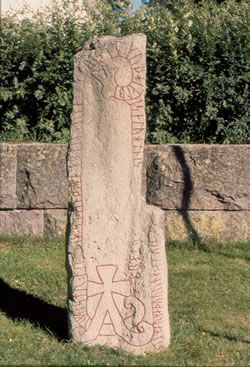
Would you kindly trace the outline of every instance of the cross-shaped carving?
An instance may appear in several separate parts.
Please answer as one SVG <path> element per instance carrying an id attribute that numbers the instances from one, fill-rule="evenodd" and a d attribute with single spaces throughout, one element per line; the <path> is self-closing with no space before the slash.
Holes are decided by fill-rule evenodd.
<path id="1" fill-rule="evenodd" d="M 130 284 L 128 280 L 122 280 L 116 281 L 114 280 L 118 269 L 118 265 L 102 265 L 96 267 L 97 273 L 100 280 L 99 283 L 91 281 L 88 282 L 88 297 L 98 295 L 103 293 L 102 298 L 110 302 L 110 298 L 112 293 L 119 294 L 125 296 L 130 296 Z"/>
<path id="2" fill-rule="evenodd" d="M 144 312 L 138 311 L 142 313 L 141 322 L 137 325 L 136 330 L 129 329 L 126 325 L 126 320 L 123 319 L 121 310 L 119 310 L 115 300 L 114 295 L 119 295 L 124 297 L 124 302 L 123 307 L 129 307 L 124 304 L 130 299 L 135 300 L 137 304 L 142 302 L 132 297 L 130 291 L 130 282 L 127 280 L 115 280 L 116 274 L 118 270 L 118 265 L 101 265 L 96 267 L 97 274 L 100 282 L 92 281 L 88 281 L 88 303 L 91 297 L 100 296 L 88 330 L 82 334 L 81 339 L 84 342 L 88 343 L 97 339 L 101 334 L 102 326 L 106 324 L 105 319 L 108 315 L 115 334 L 116 335 L 130 344 L 134 345 L 143 345 L 149 342 L 153 335 L 153 329 L 152 325 L 144 321 L 143 320 Z M 140 334 L 139 340 L 134 344 L 134 334 Z"/>

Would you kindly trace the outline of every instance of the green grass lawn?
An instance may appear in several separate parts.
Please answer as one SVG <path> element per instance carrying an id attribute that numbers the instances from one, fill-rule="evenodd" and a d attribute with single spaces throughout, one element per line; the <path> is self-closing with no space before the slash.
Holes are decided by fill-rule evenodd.
<path id="1" fill-rule="evenodd" d="M 141 356 L 134 356 L 119 350 L 100 347 L 87 347 L 67 340 L 67 316 L 66 305 L 67 285 L 65 265 L 65 247 L 63 239 L 6 238 L 0 237 L 0 365 L 65 365 L 134 366 L 248 366 L 247 351 L 249 343 L 248 313 L 247 302 L 248 244 L 212 243 L 204 243 L 194 246 L 189 243 L 167 243 L 167 249 L 169 272 L 169 308 L 171 327 L 171 345 L 168 350 L 157 354 L 148 353 Z"/>

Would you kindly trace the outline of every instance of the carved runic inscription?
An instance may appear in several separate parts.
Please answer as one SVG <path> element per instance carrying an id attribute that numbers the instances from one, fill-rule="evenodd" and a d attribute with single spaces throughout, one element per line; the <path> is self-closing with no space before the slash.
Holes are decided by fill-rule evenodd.
<path id="1" fill-rule="evenodd" d="M 104 48 L 101 53 L 93 55 L 91 58 L 79 58 L 78 65 L 79 70 L 85 75 L 90 71 L 92 75 L 100 82 L 102 96 L 106 99 L 114 99 L 127 103 L 130 108 L 131 140 L 133 156 L 134 166 L 138 167 L 142 165 L 146 122 L 144 103 L 145 79 L 146 67 L 143 53 L 135 46 L 132 37 L 125 48 L 121 41 L 111 41 L 108 48 Z"/>
<path id="2" fill-rule="evenodd" d="M 145 36 L 140 34 L 120 38 L 110 37 L 103 37 L 87 44 L 82 51 L 75 56 L 74 83 L 74 104 L 72 117 L 71 138 L 68 164 L 70 197 L 67 244 L 69 332 L 74 341 L 92 345 L 98 344 L 116 347 L 138 354 L 147 351 L 158 351 L 169 346 L 169 329 L 167 295 L 167 266 L 165 258 L 164 215 L 160 209 L 146 205 L 141 192 L 141 182 L 145 131 L 146 125 L 144 100 L 146 64 L 145 59 L 146 41 Z"/>
<path id="3" fill-rule="evenodd" d="M 75 330 L 81 335 L 81 340 L 87 343 L 97 340 L 99 336 L 115 336 L 123 340 L 127 343 L 133 346 L 137 346 L 144 345 L 151 341 L 153 336 L 153 326 L 144 320 L 145 312 L 145 305 L 138 299 L 131 294 L 130 288 L 130 284 L 128 280 L 116 280 L 116 275 L 118 266 L 109 264 L 105 265 L 100 265 L 95 268 L 98 275 L 99 281 L 88 281 L 87 290 L 87 305 L 91 303 L 95 305 L 92 312 L 92 316 L 87 313 L 82 318 L 78 315 L 74 315 L 76 322 Z M 137 339 L 134 336 L 139 333 L 141 338 Z M 82 320 L 87 321 L 82 324 Z"/>

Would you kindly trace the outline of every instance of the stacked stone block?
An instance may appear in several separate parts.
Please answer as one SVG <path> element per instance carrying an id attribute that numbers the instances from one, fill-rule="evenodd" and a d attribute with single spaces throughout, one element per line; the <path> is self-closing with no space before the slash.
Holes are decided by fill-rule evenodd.
<path id="1" fill-rule="evenodd" d="M 249 237 L 250 218 L 249 213 L 250 205 L 250 147 L 246 145 L 225 145 L 186 144 L 182 145 L 171 145 L 147 146 L 145 151 L 146 163 L 146 174 L 147 202 L 163 209 L 165 213 L 166 237 L 175 240 L 200 239 L 209 238 L 220 240 L 247 241 Z"/>
<path id="2" fill-rule="evenodd" d="M 0 144 L 0 234 L 15 234 L 19 235 L 30 234 L 42 236 L 59 235 L 65 235 L 65 228 L 68 203 L 68 187 L 66 169 L 66 163 L 67 145 L 40 144 L 36 143 L 8 144 L 3 144 Z"/>
<path id="3" fill-rule="evenodd" d="M 165 214 L 166 238 L 180 240 L 192 238 L 192 228 L 187 229 L 187 216 L 200 238 L 216 238 L 220 240 L 233 240 L 247 241 L 249 237 L 250 218 L 249 214 L 250 180 L 249 174 L 250 170 L 249 146 L 239 145 L 146 145 L 144 151 L 145 159 L 143 189 L 147 194 L 147 201 L 163 209 Z M 30 234 L 50 236 L 65 234 L 68 200 L 68 186 L 66 170 L 66 158 L 68 148 L 66 144 L 51 144 L 29 143 L 12 144 L 0 143 L 0 234 Z M 185 159 L 185 166 L 176 156 L 173 147 L 179 147 L 181 154 Z M 42 155 L 43 168 L 41 172 L 36 158 Z"/>

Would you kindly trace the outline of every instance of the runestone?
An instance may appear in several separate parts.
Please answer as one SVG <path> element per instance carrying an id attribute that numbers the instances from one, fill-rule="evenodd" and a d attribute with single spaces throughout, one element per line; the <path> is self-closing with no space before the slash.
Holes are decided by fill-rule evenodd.
<path id="1" fill-rule="evenodd" d="M 69 207 L 67 245 L 68 299 L 69 332 L 73 341 L 91 345 L 102 345 L 119 348 L 137 354 L 147 351 L 156 352 L 168 347 L 170 341 L 167 290 L 167 264 L 165 250 L 164 215 L 162 210 L 156 207 L 147 205 L 142 192 L 142 177 L 144 144 L 146 123 L 145 112 L 146 37 L 140 33 L 120 38 L 112 37 L 102 37 L 86 44 L 83 50 L 75 56 L 74 77 L 74 97 L 70 146 L 68 163 L 70 203 Z"/>

